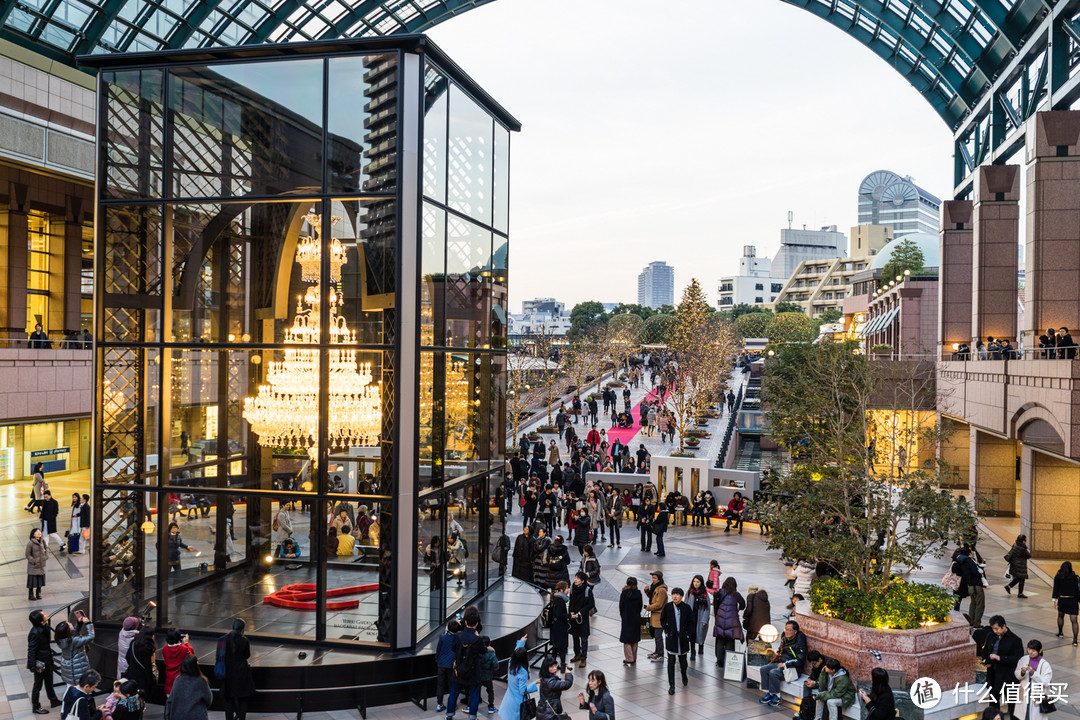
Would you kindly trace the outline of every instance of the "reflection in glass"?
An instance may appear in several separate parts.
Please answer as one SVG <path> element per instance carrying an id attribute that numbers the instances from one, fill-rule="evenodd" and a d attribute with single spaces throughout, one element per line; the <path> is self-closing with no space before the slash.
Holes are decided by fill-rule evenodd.
<path id="1" fill-rule="evenodd" d="M 457 210 L 487 225 L 491 225 L 492 219 L 491 188 L 492 182 L 492 150 L 493 120 L 488 114 L 457 86 L 453 85 L 450 92 L 449 120 L 449 136 L 446 143 L 447 153 L 447 203 L 450 208 Z"/>
<path id="2" fill-rule="evenodd" d="M 101 73 L 106 115 L 106 129 L 102 136 L 105 167 L 105 176 L 101 185 L 104 196 L 110 198 L 161 197 L 163 180 L 163 138 L 164 72 L 159 69 L 148 69 Z"/>
<path id="3" fill-rule="evenodd" d="M 448 92 L 449 83 L 446 77 L 440 73 L 431 65 L 427 63 L 425 74 L 424 101 L 424 145 L 423 168 L 423 194 L 440 203 L 446 203 L 446 148 Z"/>
<path id="4" fill-rule="evenodd" d="M 397 97 L 397 61 L 394 55 L 372 55 L 368 56 L 330 58 L 329 63 L 328 125 L 330 153 L 328 164 L 330 192 L 392 192 L 396 187 L 395 164 L 397 154 L 396 135 Z"/>
<path id="5" fill-rule="evenodd" d="M 444 306 L 446 271 L 446 211 L 425 202 L 423 207 L 421 245 L 421 277 L 420 298 L 421 346 L 440 346 L 444 344 L 445 317 Z"/>
<path id="6" fill-rule="evenodd" d="M 444 498 L 425 498 L 420 501 L 419 509 L 418 534 L 417 629 L 416 639 L 422 638 L 439 627 L 445 614 L 443 609 L 444 605 L 447 566 L 445 544 L 446 532 L 443 524 L 446 510 Z"/>
<path id="7" fill-rule="evenodd" d="M 488 335 L 491 306 L 492 275 L 491 268 L 491 232 L 475 224 L 449 214 L 447 229 L 447 273 L 444 287 L 446 322 L 446 345 L 457 347 L 491 347 Z"/>
<path id="8" fill-rule="evenodd" d="M 509 131 L 495 123 L 494 130 L 493 187 L 493 216 L 492 225 L 496 231 L 508 232 L 509 210 L 509 156 L 510 136 Z"/>

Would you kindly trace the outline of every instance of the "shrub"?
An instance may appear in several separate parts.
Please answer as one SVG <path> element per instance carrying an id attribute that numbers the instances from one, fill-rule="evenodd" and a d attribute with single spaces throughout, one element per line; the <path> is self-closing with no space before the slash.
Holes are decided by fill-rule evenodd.
<path id="1" fill-rule="evenodd" d="M 696 454 L 692 452 L 680 452 L 676 451 L 671 453 L 669 457 L 695 458 Z"/>
<path id="2" fill-rule="evenodd" d="M 538 433 L 550 434 L 559 432 L 555 426 L 545 424 L 538 427 L 537 430 Z"/>
<path id="3" fill-rule="evenodd" d="M 809 594 L 812 609 L 819 614 L 853 623 L 861 626 L 888 629 L 907 629 L 916 628 L 926 624 L 947 621 L 955 600 L 954 596 L 942 586 L 895 580 L 879 590 L 860 590 L 853 579 L 839 578 L 827 578 L 813 581 Z"/>

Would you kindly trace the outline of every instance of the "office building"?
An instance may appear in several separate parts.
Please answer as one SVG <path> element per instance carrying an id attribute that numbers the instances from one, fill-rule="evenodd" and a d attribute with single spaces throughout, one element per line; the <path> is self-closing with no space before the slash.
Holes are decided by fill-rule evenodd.
<path id="1" fill-rule="evenodd" d="M 718 310 L 728 310 L 739 304 L 757 305 L 774 302 L 784 283 L 771 276 L 771 263 L 768 257 L 757 257 L 755 245 L 743 246 L 743 254 L 739 261 L 738 274 L 721 278 L 718 287 Z"/>
<path id="2" fill-rule="evenodd" d="M 843 257 L 847 247 L 847 239 L 833 224 L 816 230 L 786 228 L 781 230 L 781 245 L 771 263 L 771 276 L 783 280 L 790 278 L 800 264 L 807 261 L 817 261 Z"/>
<path id="3" fill-rule="evenodd" d="M 891 171 L 879 170 L 869 174 L 860 184 L 858 196 L 858 224 L 886 225 L 892 228 L 894 237 L 899 238 L 905 235 L 918 232 L 936 235 L 938 231 L 941 200 L 916 184 L 910 176 L 902 177 Z"/>
<path id="4" fill-rule="evenodd" d="M 644 306 L 656 309 L 664 305 L 675 305 L 674 284 L 674 268 L 661 261 L 657 261 L 649 264 L 638 276 L 638 304 Z"/>
<path id="5" fill-rule="evenodd" d="M 510 314 L 509 335 L 516 338 L 538 333 L 542 330 L 556 336 L 565 336 L 570 328 L 570 311 L 566 309 L 565 303 L 559 302 L 552 298 L 535 298 L 537 299 L 523 301 L 521 314 Z"/>

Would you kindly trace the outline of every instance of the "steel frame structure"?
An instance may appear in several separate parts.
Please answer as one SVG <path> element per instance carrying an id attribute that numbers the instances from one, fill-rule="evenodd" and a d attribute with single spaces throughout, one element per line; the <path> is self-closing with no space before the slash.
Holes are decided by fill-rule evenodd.
<path id="1" fill-rule="evenodd" d="M 955 197 L 970 194 L 972 173 L 980 164 L 1005 162 L 1024 146 L 1025 122 L 1036 110 L 1067 109 L 1080 97 L 1080 0 L 780 0 L 817 15 L 855 38 L 892 66 L 922 94 L 954 134 Z M 0 8 L 0 36 L 72 65 L 76 56 L 84 54 L 290 42 L 419 32 L 492 0 L 11 0 Z"/>

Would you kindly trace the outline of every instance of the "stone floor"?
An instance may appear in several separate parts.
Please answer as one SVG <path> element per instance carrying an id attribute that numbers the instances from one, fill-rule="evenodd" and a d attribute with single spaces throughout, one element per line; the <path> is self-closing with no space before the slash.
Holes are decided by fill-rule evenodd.
<path id="1" fill-rule="evenodd" d="M 670 586 L 687 585 L 694 574 L 706 574 L 709 559 L 717 558 L 725 575 L 735 575 L 743 592 L 750 583 L 767 589 L 772 599 L 774 622 L 781 623 L 788 595 L 784 584 L 786 572 L 777 552 L 766 550 L 755 525 L 747 525 L 744 535 L 726 533 L 716 522 L 710 528 L 674 527 L 669 535 L 666 559 L 660 560 L 641 551 L 629 523 L 622 550 L 599 545 L 604 580 L 598 590 L 598 612 L 587 669 L 600 668 L 607 674 L 620 717 L 682 717 L 732 720 L 790 717 L 793 707 L 769 708 L 758 705 L 759 692 L 747 690 L 744 684 L 720 680 L 711 647 L 692 665 L 690 686 L 668 697 L 664 666 L 646 661 L 647 643 L 643 643 L 636 667 L 622 667 L 622 648 L 618 640 L 617 596 L 628 574 L 637 577 L 641 585 L 647 584 L 649 570 L 662 568 Z M 23 591 L 25 566 L 17 556 L 34 521 L 23 509 L 22 487 L 0 487 L 0 547 L 4 552 L 0 567 L 0 720 L 32 718 L 28 694 L 31 676 L 24 668 L 27 602 Z M 1024 640 L 1036 637 L 1042 640 L 1055 671 L 1055 680 L 1080 688 L 1080 655 L 1069 642 L 1053 638 L 1054 618 L 1047 585 L 1038 579 L 1029 582 L 1027 601 L 1006 595 L 999 584 L 987 591 L 987 615 L 1001 612 Z M 87 590 L 87 556 L 57 557 L 50 561 L 44 607 L 53 608 L 80 597 Z M 372 709 L 370 717 L 398 720 L 436 716 L 409 704 Z M 1001 578 L 1005 564 L 991 539 L 983 541 L 991 579 Z M 917 578 L 936 582 L 944 572 L 944 560 L 932 560 Z M 330 713 L 307 713 L 305 720 L 357 718 L 355 710 Z M 1059 717 L 1077 716 L 1077 700 L 1062 709 Z M 584 678 L 576 675 L 573 696 L 584 686 Z M 161 718 L 161 708 L 150 707 L 146 717 Z M 571 710 L 571 717 L 584 718 L 585 712 Z M 277 719 L 278 715 L 252 716 Z"/>

